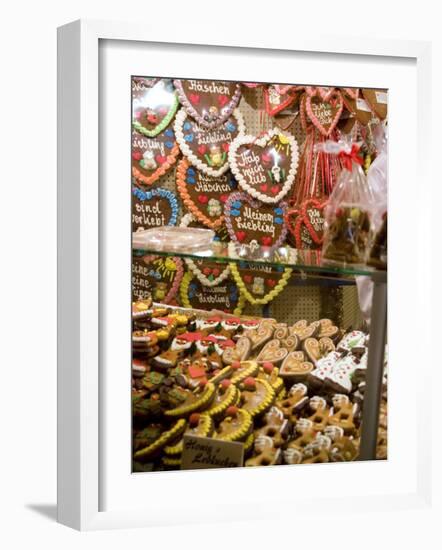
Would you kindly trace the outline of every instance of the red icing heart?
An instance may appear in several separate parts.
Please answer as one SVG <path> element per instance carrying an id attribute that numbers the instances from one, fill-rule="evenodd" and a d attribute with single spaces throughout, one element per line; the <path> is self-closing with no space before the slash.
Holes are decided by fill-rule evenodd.
<path id="1" fill-rule="evenodd" d="M 205 153 L 207 149 L 206 145 L 202 144 L 198 146 L 198 151 L 200 154 L 204 154 Z"/>
<path id="2" fill-rule="evenodd" d="M 166 162 L 167 158 L 166 156 L 158 155 L 157 156 L 156 154 L 155 159 L 159 164 L 164 164 Z"/>
<path id="3" fill-rule="evenodd" d="M 198 197 L 198 201 L 202 204 L 206 204 L 208 201 L 208 197 L 205 195 L 199 195 Z"/>
<path id="4" fill-rule="evenodd" d="M 216 277 L 220 274 L 220 270 L 218 268 L 214 268 L 212 271 L 213 275 Z"/>
<path id="5" fill-rule="evenodd" d="M 260 190 L 264 192 L 266 192 L 268 188 L 267 184 L 264 184 L 260 186 Z"/>
<path id="6" fill-rule="evenodd" d="M 266 284 L 270 287 L 274 287 L 276 285 L 276 281 L 272 279 L 266 279 Z"/>
<path id="7" fill-rule="evenodd" d="M 252 275 L 249 275 L 247 274 L 243 276 L 244 281 L 249 284 L 252 283 L 253 278 Z"/>
<path id="8" fill-rule="evenodd" d="M 218 96 L 218 102 L 221 107 L 222 107 L 228 103 L 229 102 L 229 98 L 228 96 L 223 94 Z"/>
<path id="9" fill-rule="evenodd" d="M 280 190 L 279 186 L 273 186 L 271 187 L 271 191 L 275 196 L 279 191 Z"/>
<path id="10" fill-rule="evenodd" d="M 273 160 L 272 159 L 269 153 L 265 152 L 263 154 L 262 152 L 261 158 L 264 163 L 269 163 Z"/>
<path id="11" fill-rule="evenodd" d="M 211 273 L 211 269 L 209 267 L 205 267 L 203 270 L 203 272 L 206 276 L 210 274 Z"/>
<path id="12" fill-rule="evenodd" d="M 221 202 L 225 203 L 228 200 L 229 196 L 230 195 L 224 194 L 220 196 L 220 198 Z"/>
<path id="13" fill-rule="evenodd" d="M 269 236 L 263 236 L 261 239 L 262 244 L 265 246 L 270 246 L 272 243 L 272 238 Z"/>
<path id="14" fill-rule="evenodd" d="M 140 151 L 136 151 L 132 153 L 132 158 L 137 161 L 140 161 L 142 157 L 142 155 Z"/>
<path id="15" fill-rule="evenodd" d="M 230 145 L 229 143 L 225 142 L 223 142 L 222 145 L 223 150 L 226 152 L 228 152 Z"/>
<path id="16" fill-rule="evenodd" d="M 246 233 L 244 231 L 240 231 L 236 232 L 237 241 L 242 242 L 246 237 Z"/>
<path id="17" fill-rule="evenodd" d="M 195 105 L 199 103 L 200 101 L 200 96 L 197 94 L 190 94 L 189 97 L 190 102 Z"/>

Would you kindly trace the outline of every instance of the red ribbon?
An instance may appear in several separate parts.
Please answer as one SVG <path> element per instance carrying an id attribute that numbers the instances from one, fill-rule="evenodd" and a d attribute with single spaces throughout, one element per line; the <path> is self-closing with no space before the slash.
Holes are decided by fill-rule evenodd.
<path id="1" fill-rule="evenodd" d="M 346 170 L 351 171 L 352 169 L 352 161 L 362 166 L 363 162 L 362 157 L 358 155 L 360 148 L 357 144 L 353 144 L 350 152 L 341 151 L 338 156 Z"/>

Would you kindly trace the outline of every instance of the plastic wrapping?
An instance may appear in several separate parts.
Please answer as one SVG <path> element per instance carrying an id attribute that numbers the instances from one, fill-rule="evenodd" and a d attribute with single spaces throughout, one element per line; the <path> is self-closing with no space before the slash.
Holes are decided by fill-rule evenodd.
<path id="1" fill-rule="evenodd" d="M 132 245 L 133 249 L 156 251 L 185 252 L 201 252 L 210 250 L 215 234 L 213 230 L 198 228 L 166 226 L 139 231 L 133 233 Z"/>
<path id="2" fill-rule="evenodd" d="M 326 263 L 349 264 L 365 264 L 368 256 L 371 236 L 371 218 L 375 204 L 375 197 L 361 166 L 363 161 L 359 153 L 360 144 L 347 141 L 332 142 L 328 141 L 321 145 L 321 149 L 329 153 L 338 155 L 341 160 L 343 168 L 325 210 L 325 230 L 322 254 L 322 260 Z"/>
<path id="3" fill-rule="evenodd" d="M 381 269 L 385 269 L 387 264 L 387 207 L 388 185 L 388 167 L 387 144 L 387 135 L 386 130 L 381 124 L 376 128 L 374 138 L 378 155 L 369 168 L 367 176 L 369 185 L 373 191 L 375 202 L 372 218 L 374 237 L 368 260 L 368 264 Z"/>

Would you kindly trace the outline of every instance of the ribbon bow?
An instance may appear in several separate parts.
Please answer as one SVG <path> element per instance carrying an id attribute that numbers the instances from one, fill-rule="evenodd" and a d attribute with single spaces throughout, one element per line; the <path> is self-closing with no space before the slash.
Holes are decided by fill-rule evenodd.
<path id="1" fill-rule="evenodd" d="M 353 144 L 350 152 L 341 151 L 338 156 L 346 170 L 351 171 L 352 169 L 352 161 L 362 166 L 363 160 L 361 156 L 359 156 L 359 152 L 360 148 L 358 144 Z"/>

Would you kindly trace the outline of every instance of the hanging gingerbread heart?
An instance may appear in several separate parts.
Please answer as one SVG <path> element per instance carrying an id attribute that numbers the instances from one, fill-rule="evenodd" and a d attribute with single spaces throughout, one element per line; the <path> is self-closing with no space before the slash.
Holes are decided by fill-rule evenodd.
<path id="1" fill-rule="evenodd" d="M 370 106 L 374 114 L 382 120 L 383 120 L 387 117 L 388 107 L 388 94 L 387 90 L 377 89 L 372 89 L 362 88 L 362 94 L 364 98 Z"/>
<path id="2" fill-rule="evenodd" d="M 178 201 L 174 194 L 168 190 L 160 188 L 150 190 L 145 192 L 134 187 L 132 201 L 132 231 L 146 230 L 155 227 L 160 227 L 170 225 L 176 225 L 178 213 Z"/>
<path id="3" fill-rule="evenodd" d="M 326 96 L 327 100 L 323 99 L 318 92 L 315 96 L 305 95 L 305 107 L 308 117 L 316 128 L 326 137 L 330 135 L 337 124 L 341 115 L 343 108 L 343 100 L 342 95 L 339 90 L 334 90 L 331 94 Z"/>
<path id="4" fill-rule="evenodd" d="M 241 95 L 241 85 L 234 82 L 202 80 L 180 80 L 176 79 L 174 83 L 177 90 L 180 101 L 186 111 L 201 127 L 208 129 L 216 128 L 226 122 L 239 102 Z"/>
<path id="5" fill-rule="evenodd" d="M 223 208 L 231 192 L 237 188 L 237 184 L 230 171 L 227 172 L 215 178 L 204 173 L 191 166 L 187 159 L 182 159 L 179 164 L 176 175 L 176 182 L 178 191 L 185 205 L 194 216 L 205 225 L 213 229 L 220 227 L 224 219 Z"/>
<path id="6" fill-rule="evenodd" d="M 184 307 L 189 308 L 203 310 L 217 310 L 237 315 L 241 314 L 245 300 L 239 291 L 238 287 L 233 278 L 229 277 L 217 286 L 204 286 L 192 273 L 188 272 L 184 275 L 181 285 L 180 290 L 181 301 Z"/>
<path id="7" fill-rule="evenodd" d="M 232 171 L 241 188 L 253 197 L 265 203 L 278 203 L 289 191 L 294 181 L 298 163 L 298 144 L 293 136 L 278 129 L 273 129 L 265 133 L 262 137 L 244 136 L 236 138 L 230 146 L 229 155 L 229 163 Z"/>
<path id="8" fill-rule="evenodd" d="M 143 299 L 150 295 L 154 301 L 168 304 L 174 299 L 178 291 L 184 273 L 182 259 L 175 257 L 143 256 L 141 257 L 133 256 L 132 263 L 132 301 Z"/>
<path id="9" fill-rule="evenodd" d="M 322 245 L 323 241 L 325 220 L 324 215 L 324 210 L 328 202 L 327 200 L 320 200 L 312 198 L 313 199 L 308 199 L 301 205 L 301 213 L 304 223 L 314 242 L 318 245 Z"/>
<path id="10" fill-rule="evenodd" d="M 181 109 L 177 114 L 174 126 L 175 130 L 176 138 L 182 152 L 193 166 L 199 170 L 213 177 L 217 177 L 223 174 L 229 169 L 228 158 L 228 152 L 233 140 L 239 136 L 243 136 L 245 131 L 243 119 L 239 109 L 235 109 L 231 116 L 220 126 L 212 130 L 205 129 L 196 122 L 189 118 L 185 110 Z"/>
<path id="11" fill-rule="evenodd" d="M 240 192 L 231 194 L 225 206 L 225 217 L 226 225 L 232 241 L 237 244 L 237 248 L 248 249 L 250 253 L 262 247 L 270 254 L 283 244 L 287 233 L 287 229 L 284 222 L 284 217 L 287 210 L 287 205 L 284 201 L 276 205 L 261 204 L 254 200 L 246 194 Z"/>
<path id="12" fill-rule="evenodd" d="M 293 91 L 294 86 L 286 86 L 270 84 L 264 88 L 265 107 L 268 115 L 273 116 L 287 108 L 295 101 L 296 97 L 295 93 Z"/>
<path id="13" fill-rule="evenodd" d="M 175 139 L 175 135 L 172 128 L 170 127 L 152 138 L 145 137 L 134 130 L 132 133 L 132 174 L 135 179 L 136 184 L 143 186 L 150 186 L 166 173 L 175 163 L 179 154 L 179 147 Z"/>
<path id="14" fill-rule="evenodd" d="M 135 76 L 132 80 L 132 116 L 134 129 L 140 133 L 150 137 L 154 137 L 167 128 L 175 114 L 179 104 L 176 92 L 170 79 L 159 79 L 153 80 Z"/>
<path id="15" fill-rule="evenodd" d="M 283 266 L 259 265 L 256 263 L 252 264 L 242 261 L 238 263 L 231 262 L 230 267 L 232 275 L 245 299 L 254 305 L 263 305 L 268 303 L 274 299 L 284 288 L 287 284 L 290 278 L 292 272 L 292 268 L 284 268 Z"/>
<path id="16" fill-rule="evenodd" d="M 217 286 L 230 276 L 230 266 L 228 265 L 206 260 L 194 260 L 186 257 L 185 261 L 189 269 L 198 280 L 205 286 Z"/>

